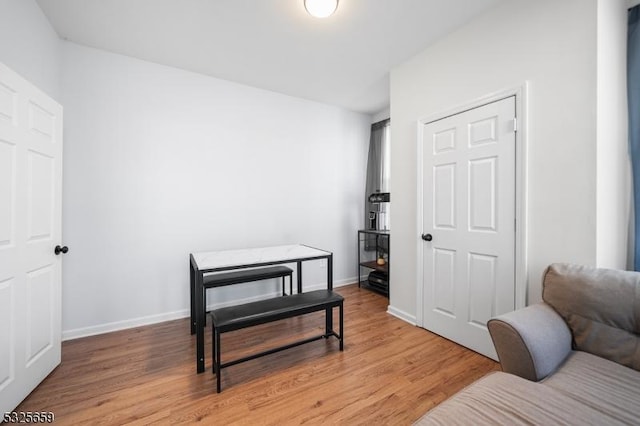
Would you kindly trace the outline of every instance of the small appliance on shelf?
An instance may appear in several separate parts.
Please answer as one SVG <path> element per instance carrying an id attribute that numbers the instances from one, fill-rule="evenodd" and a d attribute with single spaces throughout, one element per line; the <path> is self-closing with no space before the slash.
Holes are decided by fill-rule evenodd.
<path id="1" fill-rule="evenodd" d="M 390 192 L 376 192 L 369 195 L 368 200 L 372 205 L 373 203 L 374 210 L 369 211 L 369 218 L 368 229 L 373 230 L 389 230 L 389 224 L 388 205 L 390 202 Z"/>

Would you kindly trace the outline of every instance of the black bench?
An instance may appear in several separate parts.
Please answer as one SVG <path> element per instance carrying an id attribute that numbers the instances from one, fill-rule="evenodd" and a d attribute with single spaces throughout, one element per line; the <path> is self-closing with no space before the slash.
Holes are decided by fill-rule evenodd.
<path id="1" fill-rule="evenodd" d="M 333 336 L 338 338 L 340 351 L 343 351 L 343 305 L 344 297 L 330 290 L 317 290 L 309 292 L 275 298 L 212 310 L 211 312 L 213 336 L 212 343 L 213 372 L 216 376 L 218 394 L 221 390 L 221 382 L 220 369 L 297 346 Z M 222 333 L 306 314 L 324 310 L 326 311 L 325 334 L 316 336 L 224 363 L 221 363 L 221 352 L 220 337 Z M 339 307 L 339 336 L 332 328 L 332 313 L 334 307 Z"/>
<path id="2" fill-rule="evenodd" d="M 247 282 L 257 281 L 282 277 L 282 291 L 284 296 L 285 286 L 285 277 L 289 276 L 290 294 L 292 293 L 292 276 L 293 270 L 285 266 L 274 266 L 252 269 L 243 269 L 230 272 L 210 274 L 203 277 L 203 287 L 207 288 L 230 285 Z"/>
<path id="3" fill-rule="evenodd" d="M 253 269 L 244 269 L 230 272 L 210 274 L 203 277 L 203 286 L 204 290 L 203 299 L 204 311 L 206 311 L 207 302 L 206 301 L 206 289 L 210 288 L 219 287 L 230 285 L 264 280 L 278 278 L 282 277 L 282 295 L 285 296 L 285 277 L 289 277 L 289 294 L 292 294 L 292 276 L 293 270 L 285 266 L 275 266 Z M 192 308 L 191 334 L 195 333 L 194 309 Z"/>

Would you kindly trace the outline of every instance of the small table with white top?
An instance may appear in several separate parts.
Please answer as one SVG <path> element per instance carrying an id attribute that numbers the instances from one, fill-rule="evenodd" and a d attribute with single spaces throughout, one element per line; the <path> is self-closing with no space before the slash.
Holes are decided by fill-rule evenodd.
<path id="1" fill-rule="evenodd" d="M 299 244 L 246 249 L 226 250 L 194 253 L 190 254 L 190 287 L 191 309 L 191 333 L 196 335 L 196 360 L 197 374 L 205 371 L 204 349 L 204 332 L 206 309 L 204 305 L 204 295 L 203 276 L 207 273 L 217 272 L 279 264 L 296 263 L 297 279 L 297 292 L 302 293 L 302 262 L 311 260 L 326 259 L 327 263 L 327 290 L 333 290 L 333 254 L 327 251 Z"/>

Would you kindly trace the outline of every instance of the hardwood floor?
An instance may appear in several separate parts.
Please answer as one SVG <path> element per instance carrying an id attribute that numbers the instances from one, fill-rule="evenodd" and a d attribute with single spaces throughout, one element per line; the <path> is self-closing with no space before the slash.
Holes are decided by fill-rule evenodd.
<path id="1" fill-rule="evenodd" d="M 227 368 L 222 371 L 222 394 L 215 393 L 215 377 L 211 371 L 210 327 L 206 331 L 207 372 L 195 374 L 195 337 L 189 334 L 189 319 L 184 319 L 65 342 L 62 348 L 62 363 L 15 411 L 53 411 L 58 424 L 204 424 L 263 424 L 267 425 L 300 424 L 376 424 L 409 425 L 432 407 L 488 372 L 500 369 L 497 363 L 427 331 L 410 325 L 386 313 L 387 298 L 352 285 L 337 289 L 345 298 L 345 352 L 339 352 L 337 339 L 319 341 Z M 223 334 L 222 339 L 222 362 L 321 332 L 324 326 L 323 312 Z"/>

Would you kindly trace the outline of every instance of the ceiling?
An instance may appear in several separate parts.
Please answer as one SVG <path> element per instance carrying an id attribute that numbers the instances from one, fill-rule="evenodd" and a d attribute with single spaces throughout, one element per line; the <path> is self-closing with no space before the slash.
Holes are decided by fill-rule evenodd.
<path id="1" fill-rule="evenodd" d="M 497 4 L 501 0 L 341 0 L 335 14 L 326 19 L 313 18 L 306 13 L 302 0 L 36 0 L 61 38 L 80 44 L 293 96 L 335 105 L 359 112 L 371 114 L 384 110 L 389 104 L 389 71 L 481 12 Z"/>

